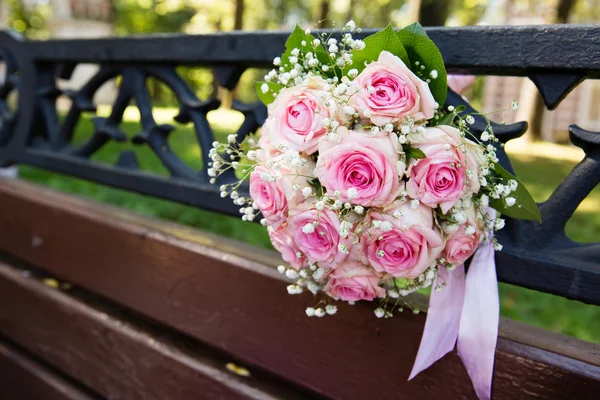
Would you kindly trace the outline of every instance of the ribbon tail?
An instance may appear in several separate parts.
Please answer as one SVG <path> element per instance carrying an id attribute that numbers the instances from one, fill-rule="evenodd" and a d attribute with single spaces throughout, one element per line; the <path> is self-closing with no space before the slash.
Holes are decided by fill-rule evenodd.
<path id="1" fill-rule="evenodd" d="M 441 291 L 432 290 L 429 305 L 425 326 L 419 349 L 409 380 L 413 379 L 416 375 L 427 368 L 454 348 L 458 336 L 465 289 L 465 281 L 464 264 L 449 272 L 444 268 L 440 268 L 433 288 L 446 282 Z"/>
<path id="2" fill-rule="evenodd" d="M 464 301 L 461 314 L 458 338 L 458 353 L 471 379 L 478 398 L 488 400 L 491 396 L 493 369 L 499 322 L 499 302 L 497 281 L 493 246 L 491 242 L 484 243 L 480 245 L 473 258 L 467 275 Z"/>

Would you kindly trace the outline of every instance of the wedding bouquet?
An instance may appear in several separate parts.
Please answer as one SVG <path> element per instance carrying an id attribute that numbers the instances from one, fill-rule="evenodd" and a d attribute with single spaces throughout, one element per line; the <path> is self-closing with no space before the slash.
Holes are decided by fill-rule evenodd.
<path id="1" fill-rule="evenodd" d="M 240 206 L 243 220 L 252 221 L 262 213 L 261 223 L 267 227 L 273 245 L 286 263 L 278 270 L 296 282 L 287 287 L 291 295 L 307 290 L 322 297 L 305 311 L 308 316 L 322 317 L 337 312 L 336 302 L 377 301 L 375 316 L 388 318 L 405 304 L 405 296 L 422 288 L 433 287 L 424 335 L 411 378 L 454 348 L 455 342 L 480 398 L 489 397 L 498 323 L 498 299 L 493 250 L 502 249 L 492 233 L 505 225 L 499 213 L 517 218 L 540 219 L 536 204 L 518 180 L 500 166 L 495 152 L 500 145 L 485 114 L 477 114 L 487 120 L 487 128 L 477 136 L 470 129 L 475 117 L 464 113 L 465 106 L 444 106 L 447 93 L 447 77 L 441 53 L 418 23 L 395 32 L 391 26 L 360 41 L 352 36 L 359 31 L 351 20 L 335 39 L 331 33 L 316 33 L 296 28 L 287 41 L 285 53 L 274 60 L 275 66 L 257 86 L 257 94 L 268 107 L 268 118 L 261 129 L 260 139 L 250 138 L 239 144 L 231 134 L 227 143 L 214 143 L 209 171 L 213 183 L 224 171 L 235 169 L 240 181 L 221 184 L 221 194 Z M 248 177 L 250 197 L 242 197 L 237 190 Z M 475 254 L 467 273 L 463 264 Z"/>

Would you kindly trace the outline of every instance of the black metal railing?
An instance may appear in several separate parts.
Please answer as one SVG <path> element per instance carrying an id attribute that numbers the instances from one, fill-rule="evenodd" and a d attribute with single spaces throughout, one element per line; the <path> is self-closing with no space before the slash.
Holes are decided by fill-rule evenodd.
<path id="1" fill-rule="evenodd" d="M 116 187 L 228 214 L 237 214 L 237 208 L 220 198 L 217 186 L 211 185 L 205 169 L 196 170 L 187 165 L 170 147 L 168 139 L 175 126 L 156 123 L 153 114 L 153 105 L 148 86 L 149 79 L 159 80 L 172 91 L 179 103 L 179 112 L 174 120 L 180 123 L 192 123 L 204 161 L 214 139 L 206 114 L 221 104 L 216 98 L 199 99 L 175 69 L 180 66 L 212 67 L 221 86 L 230 90 L 235 88 L 243 72 L 251 67 L 268 67 L 274 57 L 281 54 L 288 32 L 238 32 L 199 36 L 179 35 L 164 35 L 87 40 L 26 41 L 6 32 L 0 32 L 0 57 L 6 65 L 6 78 L 0 87 L 0 165 L 22 163 Z M 498 236 L 505 249 L 497 254 L 499 280 L 593 304 L 600 305 L 600 243 L 575 243 L 566 236 L 564 226 L 578 206 L 600 181 L 600 134 L 570 126 L 571 141 L 585 151 L 586 156 L 540 207 L 544 223 L 510 220 Z M 482 27 L 429 29 L 428 33 L 440 48 L 449 72 L 488 75 L 527 76 L 536 84 L 548 108 L 553 109 L 581 80 L 600 77 L 600 26 L 558 25 L 527 27 Z M 90 158 L 105 145 L 113 141 L 126 142 L 149 147 L 169 173 L 168 177 L 141 171 L 134 151 L 124 149 L 114 165 L 95 162 Z M 109 117 L 93 117 L 94 132 L 86 141 L 75 144 L 73 139 L 82 113 L 95 113 L 94 95 L 103 84 L 118 77 L 120 84 Z M 260 103 L 248 104 L 234 102 L 233 108 L 243 113 L 245 119 L 237 133 L 239 140 L 258 129 L 266 117 L 266 108 Z M 85 63 L 99 64 L 99 71 L 77 91 L 61 91 L 57 86 L 58 79 L 68 79 L 76 66 Z M 141 128 L 139 133 L 130 138 L 120 128 L 125 108 L 133 101 L 140 112 Z M 524 122 L 510 125 L 495 125 L 496 135 L 504 142 L 522 135 L 528 127 Z M 71 107 L 63 119 L 57 111 L 56 99 L 62 95 L 71 98 Z M 450 92 L 447 103 L 454 105 L 465 103 L 461 97 Z M 12 92 L 18 92 L 18 105 L 12 109 L 7 99 Z M 499 150 L 502 165 L 513 170 L 503 150 Z M 485 127 L 483 120 L 476 119 L 474 130 L 480 133 Z"/>

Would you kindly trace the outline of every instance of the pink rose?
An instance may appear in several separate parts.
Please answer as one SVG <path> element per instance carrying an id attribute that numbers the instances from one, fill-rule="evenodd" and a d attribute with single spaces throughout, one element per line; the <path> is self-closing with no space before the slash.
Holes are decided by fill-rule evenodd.
<path id="1" fill-rule="evenodd" d="M 479 175 L 479 167 L 484 166 L 486 162 L 483 149 L 480 145 L 468 139 L 463 139 L 464 147 L 466 151 L 465 155 L 467 180 L 467 190 L 471 193 L 475 194 L 479 192 L 480 188 Z"/>
<path id="2" fill-rule="evenodd" d="M 389 123 L 398 123 L 411 115 L 416 121 L 433 118 L 435 108 L 435 101 L 427 83 L 418 78 L 398 57 L 386 51 L 380 53 L 378 61 L 370 63 L 357 77 L 351 84 L 348 93 L 350 93 L 349 104 L 354 107 L 362 118 L 370 119 L 373 124 L 383 126 Z"/>
<path id="3" fill-rule="evenodd" d="M 264 158 L 269 159 L 277 156 L 280 152 L 273 144 L 271 139 L 275 134 L 273 131 L 275 123 L 273 118 L 268 118 L 260 129 L 260 137 L 258 142 L 258 146 L 263 152 Z"/>
<path id="4" fill-rule="evenodd" d="M 400 185 L 396 164 L 399 159 L 397 142 L 391 135 L 383 136 L 369 136 L 366 131 L 356 132 L 338 128 L 341 135 L 340 143 L 322 139 L 319 149 L 319 156 L 315 170 L 315 174 L 328 193 L 340 192 L 342 201 L 364 206 L 384 206 L 390 203 L 399 195 Z M 354 195 L 349 196 L 350 189 L 357 191 Z"/>
<path id="5" fill-rule="evenodd" d="M 396 201 L 381 212 L 370 212 L 371 221 L 379 225 L 374 225 L 362 236 L 366 239 L 365 249 L 370 265 L 378 272 L 384 272 L 398 278 L 414 278 L 418 276 L 435 263 L 442 250 L 443 241 L 439 231 L 435 225 L 433 215 L 433 209 L 420 204 L 416 209 L 410 208 L 410 202 Z"/>
<path id="6" fill-rule="evenodd" d="M 353 301 L 364 300 L 371 301 L 377 297 L 385 297 L 385 290 L 379 286 L 380 278 L 371 268 L 357 262 L 353 262 L 349 261 L 342 264 L 329 275 L 329 280 L 325 289 L 328 294 L 333 297 L 345 301 Z"/>
<path id="7" fill-rule="evenodd" d="M 251 196 L 269 225 L 276 230 L 286 219 L 288 212 L 288 202 L 285 193 L 281 188 L 277 181 L 272 182 L 264 180 L 261 175 L 267 174 L 271 174 L 271 171 L 264 167 L 259 166 L 254 169 L 250 176 L 250 186 L 249 191 Z"/>
<path id="8" fill-rule="evenodd" d="M 447 83 L 448 87 L 458 94 L 462 94 L 462 93 L 470 88 L 474 83 L 477 77 L 473 75 L 455 75 L 451 74 L 447 76 Z"/>
<path id="9" fill-rule="evenodd" d="M 450 264 L 457 265 L 463 264 L 477 249 L 482 238 L 483 226 L 483 221 L 476 209 L 473 207 L 466 211 L 467 217 L 467 222 L 459 226 L 459 229 L 447 238 L 444 250 L 443 255 Z"/>
<path id="10" fill-rule="evenodd" d="M 278 230 L 269 229 L 269 236 L 272 244 L 277 251 L 280 252 L 283 260 L 297 270 L 309 266 L 306 257 L 301 252 L 299 248 L 295 243 L 291 235 L 290 226 L 288 225 L 280 226 Z"/>
<path id="11" fill-rule="evenodd" d="M 265 123 L 269 127 L 266 131 L 270 138 L 271 146 L 275 148 L 283 147 L 308 154 L 314 153 L 317 149 L 319 139 L 327 132 L 323 120 L 327 118 L 334 118 L 338 115 L 333 108 L 337 103 L 331 100 L 329 108 L 325 104 L 329 93 L 322 90 L 326 83 L 323 79 L 314 77 L 308 83 L 281 90 L 275 100 L 269 107 L 269 117 Z"/>
<path id="12" fill-rule="evenodd" d="M 420 148 L 426 154 L 426 159 L 412 160 L 409 167 L 409 180 L 406 187 L 408 195 L 433 208 L 439 205 L 444 214 L 451 208 L 465 192 L 465 184 L 467 183 L 465 155 L 462 151 L 463 140 L 458 129 L 448 126 L 439 126 L 431 128 L 425 128 L 423 133 L 413 132 L 409 138 L 413 146 Z"/>
<path id="13" fill-rule="evenodd" d="M 321 211 L 314 209 L 309 209 L 291 217 L 292 233 L 294 241 L 302 253 L 306 255 L 311 262 L 317 263 L 321 266 L 332 268 L 336 268 L 339 263 L 345 259 L 347 255 L 337 248 L 340 243 L 346 244 L 350 248 L 349 241 L 341 238 L 339 234 L 340 226 L 340 222 L 336 213 L 328 209 L 324 209 Z M 315 229 L 310 229 L 311 224 Z"/>

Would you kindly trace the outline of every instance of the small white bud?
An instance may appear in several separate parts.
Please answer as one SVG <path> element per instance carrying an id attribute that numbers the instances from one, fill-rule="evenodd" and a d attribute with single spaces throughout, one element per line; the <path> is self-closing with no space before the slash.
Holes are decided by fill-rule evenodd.
<path id="1" fill-rule="evenodd" d="M 286 277 L 290 279 L 297 279 L 299 275 L 297 271 L 293 269 L 287 269 L 285 272 Z"/>
<path id="2" fill-rule="evenodd" d="M 500 229 L 504 228 L 505 224 L 505 220 L 501 218 L 497 218 L 495 222 L 494 227 L 496 230 L 500 230 Z"/>
<path id="3" fill-rule="evenodd" d="M 385 314 L 385 310 L 379 307 L 374 310 L 374 312 L 377 318 L 383 318 Z"/>

